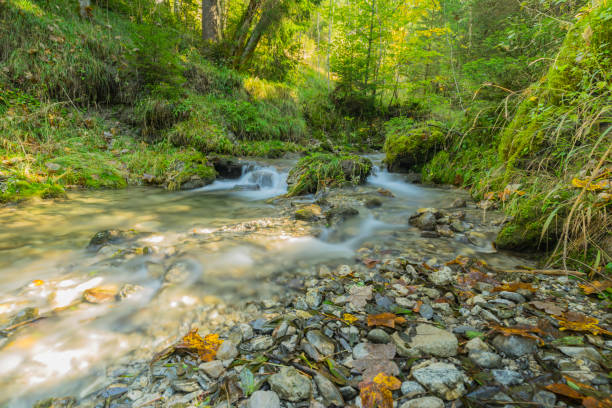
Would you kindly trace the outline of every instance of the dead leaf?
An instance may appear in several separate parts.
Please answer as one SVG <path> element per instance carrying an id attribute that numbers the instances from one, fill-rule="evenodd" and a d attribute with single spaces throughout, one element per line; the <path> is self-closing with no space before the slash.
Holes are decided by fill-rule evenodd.
<path id="1" fill-rule="evenodd" d="M 375 376 L 380 373 L 384 373 L 388 375 L 399 375 L 400 371 L 397 365 L 393 360 L 396 353 L 396 349 L 395 345 L 391 343 L 385 344 L 380 344 L 366 343 L 365 345 L 367 352 L 366 356 L 360 359 L 353 361 L 353 368 L 361 372 L 364 381 L 372 381 Z"/>
<path id="2" fill-rule="evenodd" d="M 367 320 L 368 326 L 383 326 L 391 328 L 395 328 L 395 324 L 402 324 L 406 322 L 406 319 L 389 312 L 385 312 L 378 314 L 372 315 L 368 315 Z"/>
<path id="3" fill-rule="evenodd" d="M 203 338 L 197 333 L 198 329 L 194 329 L 184 336 L 181 342 L 180 342 L 173 347 L 177 350 L 183 350 L 189 353 L 197 354 L 201 360 L 207 362 L 211 361 L 215 358 L 218 348 L 224 342 L 219 338 L 218 334 L 208 334 Z"/>
<path id="4" fill-rule="evenodd" d="M 607 280 L 605 281 L 596 281 L 588 282 L 584 284 L 579 284 L 578 286 L 583 289 L 584 293 L 588 295 L 596 293 L 600 293 L 608 289 L 608 288 L 612 288 L 612 280 Z"/>
<path id="5" fill-rule="evenodd" d="M 372 259 L 368 258 L 365 258 L 363 261 L 364 265 L 368 268 L 374 268 L 379 261 L 377 260 Z"/>
<path id="6" fill-rule="evenodd" d="M 567 385 L 562 383 L 553 383 L 545 386 L 546 389 L 556 394 L 560 395 L 574 399 L 582 399 L 583 396 L 577 391 L 573 389 Z"/>
<path id="7" fill-rule="evenodd" d="M 559 316 L 554 316 L 559 322 L 561 331 L 565 330 L 569 330 L 583 332 L 587 331 L 595 335 L 602 333 L 608 335 L 612 335 L 612 332 L 598 326 L 599 322 L 597 318 L 587 316 L 578 312 L 568 311 Z"/>
<path id="8" fill-rule="evenodd" d="M 419 313 L 420 309 L 423 304 L 424 303 L 420 300 L 418 300 L 417 299 L 416 304 L 413 308 L 413 312 L 415 313 Z"/>
<path id="9" fill-rule="evenodd" d="M 547 313 L 553 315 L 559 315 L 565 311 L 567 307 L 562 307 L 552 302 L 537 301 L 533 301 L 529 303 L 538 309 L 543 310 Z"/>
<path id="10" fill-rule="evenodd" d="M 518 282 L 512 282 L 512 283 L 500 285 L 500 286 L 495 287 L 493 291 L 496 292 L 506 291 L 511 292 L 515 292 L 521 289 L 524 290 L 528 290 L 533 293 L 537 291 L 536 290 L 530 283 Z"/>
<path id="11" fill-rule="evenodd" d="M 368 301 L 372 299 L 372 288 L 369 286 L 362 286 L 354 285 L 349 290 L 349 303 L 356 309 L 361 309 L 366 306 Z"/>
<path id="12" fill-rule="evenodd" d="M 346 322 L 347 324 L 351 325 L 360 319 L 353 315 L 348 313 L 344 313 L 343 318 L 342 320 Z"/>
<path id="13" fill-rule="evenodd" d="M 363 381 L 359 383 L 361 403 L 364 408 L 393 408 L 393 403 L 392 390 L 398 390 L 401 386 L 401 382 L 396 378 L 381 372 L 374 377 L 372 381 Z"/>
<path id="14" fill-rule="evenodd" d="M 110 303 L 115 301 L 118 292 L 116 287 L 99 287 L 95 288 L 88 289 L 83 292 L 83 298 L 86 302 L 97 304 Z"/>
<path id="15" fill-rule="evenodd" d="M 541 344 L 544 344 L 543 340 L 539 337 L 533 333 L 544 334 L 540 328 L 533 326 L 517 326 L 513 327 L 493 326 L 492 329 L 495 332 L 501 333 L 505 336 L 513 336 L 511 335 L 519 336 L 536 340 Z"/>
<path id="16" fill-rule="evenodd" d="M 600 180 L 596 182 L 594 181 L 590 183 L 586 180 L 582 180 L 575 177 L 572 181 L 572 186 L 579 188 L 583 188 L 589 191 L 599 191 L 603 190 L 610 189 L 611 183 L 609 179 Z"/>

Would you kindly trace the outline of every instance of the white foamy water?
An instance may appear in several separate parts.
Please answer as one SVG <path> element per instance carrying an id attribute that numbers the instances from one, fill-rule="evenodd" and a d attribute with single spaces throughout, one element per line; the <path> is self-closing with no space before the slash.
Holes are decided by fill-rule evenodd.
<path id="1" fill-rule="evenodd" d="M 230 179 L 218 180 L 207 186 L 194 190 L 203 192 L 210 191 L 221 191 L 226 190 L 237 196 L 253 200 L 260 200 L 270 198 L 287 193 L 287 185 L 286 180 L 287 174 L 272 166 L 246 165 L 242 169 L 242 176 L 237 179 Z"/>

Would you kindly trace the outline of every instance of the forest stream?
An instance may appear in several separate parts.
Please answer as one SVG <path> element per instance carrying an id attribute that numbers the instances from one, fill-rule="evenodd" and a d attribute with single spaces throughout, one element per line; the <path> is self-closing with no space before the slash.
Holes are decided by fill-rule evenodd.
<path id="1" fill-rule="evenodd" d="M 199 327 L 202 334 L 241 320 L 251 304 L 272 304 L 292 287 L 292 278 L 314 275 L 323 263 L 331 268 L 358 258 L 363 251 L 448 261 L 460 255 L 476 256 L 498 267 L 512 268 L 530 261 L 494 251 L 492 243 L 501 215 L 485 212 L 468 203 L 465 226 L 472 229 L 473 236 L 458 234 L 452 238 L 422 238 L 418 229 L 408 224 L 408 217 L 421 207 L 449 208 L 454 200 L 470 199 L 464 190 L 426 187 L 406 182 L 403 176 L 376 168 L 365 185 L 334 192 L 336 198 L 358 211 L 358 216 L 322 227 L 293 219 L 295 205 L 308 204 L 320 196 L 295 199 L 273 199 L 286 192 L 286 174 L 293 160 L 274 160 L 259 164 L 245 163 L 240 179 L 217 181 L 201 189 L 179 192 L 168 192 L 152 188 L 132 188 L 116 191 L 87 191 L 70 193 L 67 200 L 36 202 L 6 208 L 0 215 L 0 288 L 0 324 L 7 329 L 0 339 L 0 406 L 28 406 L 42 396 L 72 394 L 83 396 L 106 385 L 109 377 L 126 361 L 150 359 L 154 353 L 175 342 L 192 327 Z M 121 238 L 107 243 L 88 243 L 97 232 L 106 230 L 123 231 Z M 371 209 L 363 203 L 371 196 L 381 196 L 382 205 Z M 382 157 L 371 156 L 375 163 Z"/>

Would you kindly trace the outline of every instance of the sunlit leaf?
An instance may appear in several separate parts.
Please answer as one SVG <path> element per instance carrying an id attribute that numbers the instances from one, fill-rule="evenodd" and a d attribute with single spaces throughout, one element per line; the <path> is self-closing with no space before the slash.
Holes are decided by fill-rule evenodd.
<path id="1" fill-rule="evenodd" d="M 396 390 L 400 388 L 401 382 L 396 378 L 381 372 L 374 377 L 372 381 L 364 381 L 359 384 L 361 401 L 364 408 L 393 408 L 393 403 L 392 390 Z"/>
<path id="2" fill-rule="evenodd" d="M 348 313 L 344 313 L 343 315 L 343 319 L 347 324 L 351 325 L 355 323 L 355 322 L 359 320 L 356 316 L 353 315 Z"/>
<path id="3" fill-rule="evenodd" d="M 515 292 L 518 290 L 528 290 L 533 293 L 535 293 L 536 289 L 529 283 L 519 282 L 512 282 L 514 283 L 505 284 L 495 287 L 493 291 L 496 292 L 506 291 L 511 292 Z"/>
<path id="4" fill-rule="evenodd" d="M 505 336 L 513 336 L 511 335 L 519 336 L 536 340 L 541 344 L 544 344 L 543 340 L 539 337 L 533 333 L 544 334 L 540 328 L 532 326 L 518 326 L 514 327 L 492 326 L 493 331 L 503 334 Z"/>
<path id="5" fill-rule="evenodd" d="M 378 314 L 372 315 L 368 315 L 367 320 L 368 326 L 383 326 L 391 328 L 395 328 L 395 324 L 402 324 L 406 322 L 406 319 L 389 312 L 385 312 Z"/>
<path id="6" fill-rule="evenodd" d="M 218 334 L 208 334 L 203 338 L 197 333 L 197 329 L 194 329 L 187 334 L 175 347 L 177 349 L 182 349 L 198 355 L 201 360 L 206 362 L 211 361 L 215 358 L 218 348 L 224 342 L 219 338 Z"/>
<path id="7" fill-rule="evenodd" d="M 588 316 L 578 312 L 569 311 L 555 317 L 559 322 L 560 326 L 559 330 L 568 330 L 582 332 L 589 332 L 595 335 L 603 333 L 603 334 L 612 335 L 612 332 L 598 326 L 599 320 L 596 318 Z"/>
<path id="8" fill-rule="evenodd" d="M 583 284 L 579 284 L 578 286 L 583 289 L 584 293 L 588 295 L 596 293 L 600 293 L 608 289 L 608 288 L 612 288 L 612 280 L 607 280 L 605 281 L 597 281 L 587 282 Z"/>

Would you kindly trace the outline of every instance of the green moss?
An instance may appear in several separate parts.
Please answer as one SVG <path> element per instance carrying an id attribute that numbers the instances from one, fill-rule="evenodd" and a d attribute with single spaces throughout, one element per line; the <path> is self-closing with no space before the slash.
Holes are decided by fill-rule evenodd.
<path id="1" fill-rule="evenodd" d="M 390 171 L 403 171 L 416 170 L 432 158 L 436 151 L 443 146 L 445 135 L 436 124 L 432 123 L 424 124 L 415 124 L 411 119 L 403 118 L 393 118 L 385 124 L 386 136 L 384 145 L 385 157 L 385 162 Z"/>
<path id="2" fill-rule="evenodd" d="M 17 177 L 9 177 L 4 179 L 0 178 L 0 203 L 4 203 L 23 200 L 38 197 L 45 199 L 57 198 L 65 196 L 65 192 L 62 186 L 51 182 L 37 182 L 35 181 Z"/>
<path id="3" fill-rule="evenodd" d="M 372 165 L 370 160 L 359 156 L 351 155 L 338 155 L 319 153 L 315 153 L 300 160 L 294 168 L 292 168 L 288 176 L 289 196 L 293 196 L 314 193 L 323 188 L 330 187 L 340 187 L 350 185 L 356 185 L 364 182 L 371 171 Z"/>
<path id="4" fill-rule="evenodd" d="M 56 157 L 53 161 L 61 166 L 57 180 L 69 185 L 77 185 L 89 188 L 123 188 L 127 186 L 125 178 L 117 168 L 116 165 L 111 164 L 108 157 L 101 153 L 95 152 L 76 153 L 58 157 Z"/>
<path id="5" fill-rule="evenodd" d="M 567 34 L 557 57 L 545 76 L 540 81 L 529 88 L 513 119 L 502 133 L 499 148 L 500 159 L 506 166 L 505 179 L 509 180 L 515 168 L 523 168 L 543 149 L 558 150 L 553 158 L 557 160 L 567 157 L 567 150 L 572 148 L 576 143 L 582 144 L 589 139 L 598 139 L 598 125 L 583 131 L 578 130 L 609 103 L 610 93 L 608 70 L 611 64 L 612 55 L 608 51 L 612 41 L 611 6 L 601 6 L 582 18 Z"/>
<path id="6" fill-rule="evenodd" d="M 201 187 L 214 181 L 216 173 L 213 166 L 209 164 L 205 156 L 198 152 L 184 152 L 173 156 L 173 160 L 168 169 L 166 176 L 166 187 L 171 190 L 186 189 Z"/>
<path id="7" fill-rule="evenodd" d="M 240 142 L 236 148 L 237 155 L 260 157 L 275 158 L 279 158 L 288 153 L 293 153 L 305 151 L 305 147 L 291 142 L 286 142 L 278 140 L 272 140 L 268 141 Z"/>

